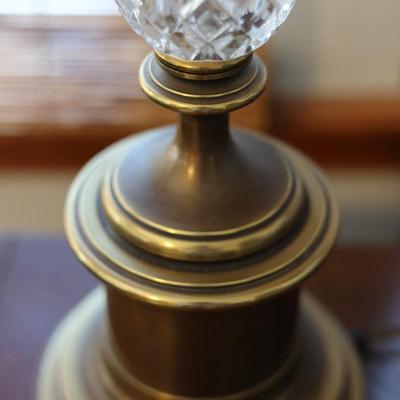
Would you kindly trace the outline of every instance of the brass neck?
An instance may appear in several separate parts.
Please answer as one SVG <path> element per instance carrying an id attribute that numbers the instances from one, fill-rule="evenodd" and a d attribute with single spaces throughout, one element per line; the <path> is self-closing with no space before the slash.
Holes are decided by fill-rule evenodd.
<path id="1" fill-rule="evenodd" d="M 181 114 L 179 117 L 179 121 L 176 138 L 175 142 L 180 151 L 194 153 L 200 156 L 212 157 L 216 153 L 220 153 L 222 149 L 231 141 L 229 126 L 229 114 L 225 113 L 209 116 L 197 116 Z"/>

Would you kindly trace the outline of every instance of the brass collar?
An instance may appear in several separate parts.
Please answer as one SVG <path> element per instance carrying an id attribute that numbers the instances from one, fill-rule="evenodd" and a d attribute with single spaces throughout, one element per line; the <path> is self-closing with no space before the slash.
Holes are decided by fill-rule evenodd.
<path id="1" fill-rule="evenodd" d="M 190 61 L 178 59 L 157 51 L 155 53 L 160 65 L 173 75 L 180 78 L 192 80 L 217 80 L 233 76 L 237 74 L 251 62 L 252 57 L 252 53 L 249 54 L 236 59 L 224 61 Z"/>

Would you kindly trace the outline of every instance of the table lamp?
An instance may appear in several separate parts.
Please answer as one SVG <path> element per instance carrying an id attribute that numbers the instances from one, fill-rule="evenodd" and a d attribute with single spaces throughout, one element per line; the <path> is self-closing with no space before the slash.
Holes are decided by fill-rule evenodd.
<path id="1" fill-rule="evenodd" d="M 337 209 L 325 179 L 311 161 L 278 139 L 229 126 L 229 113 L 255 100 L 265 87 L 267 78 L 266 68 L 253 52 L 267 41 L 291 11 L 294 0 L 116 0 L 128 24 L 155 50 L 142 62 L 139 80 L 144 91 L 153 101 L 179 113 L 178 123 L 131 136 L 102 151 L 83 168 L 71 187 L 66 204 L 65 223 L 68 240 L 81 263 L 101 280 L 102 284 L 69 313 L 53 335 L 42 361 L 37 391 L 37 400 L 251 400 L 362 400 L 363 385 L 359 362 L 346 335 L 332 317 L 308 294 L 301 290 L 303 282 L 318 268 L 333 246 L 338 226 Z"/>

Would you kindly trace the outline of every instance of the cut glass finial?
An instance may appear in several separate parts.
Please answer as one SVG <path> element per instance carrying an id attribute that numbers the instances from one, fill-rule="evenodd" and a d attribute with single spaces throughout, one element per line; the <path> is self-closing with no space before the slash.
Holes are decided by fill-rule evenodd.
<path id="1" fill-rule="evenodd" d="M 237 58 L 247 54 L 266 43 L 277 28 L 283 23 L 293 7 L 295 0 L 116 0 L 122 13 L 129 24 L 138 34 L 142 36 L 151 47 L 158 51 L 180 59 L 195 61 L 228 60 Z"/>

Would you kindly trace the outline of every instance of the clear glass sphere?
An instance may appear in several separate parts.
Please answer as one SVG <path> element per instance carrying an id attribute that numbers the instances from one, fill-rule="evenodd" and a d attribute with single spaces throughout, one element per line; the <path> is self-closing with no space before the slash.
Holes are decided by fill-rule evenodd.
<path id="1" fill-rule="evenodd" d="M 210 60 L 227 60 L 240 57 L 256 49 L 267 42 L 278 26 L 282 24 L 290 12 L 296 0 L 116 0 L 122 13 L 129 24 L 154 49 L 180 59 L 205 61 Z"/>

